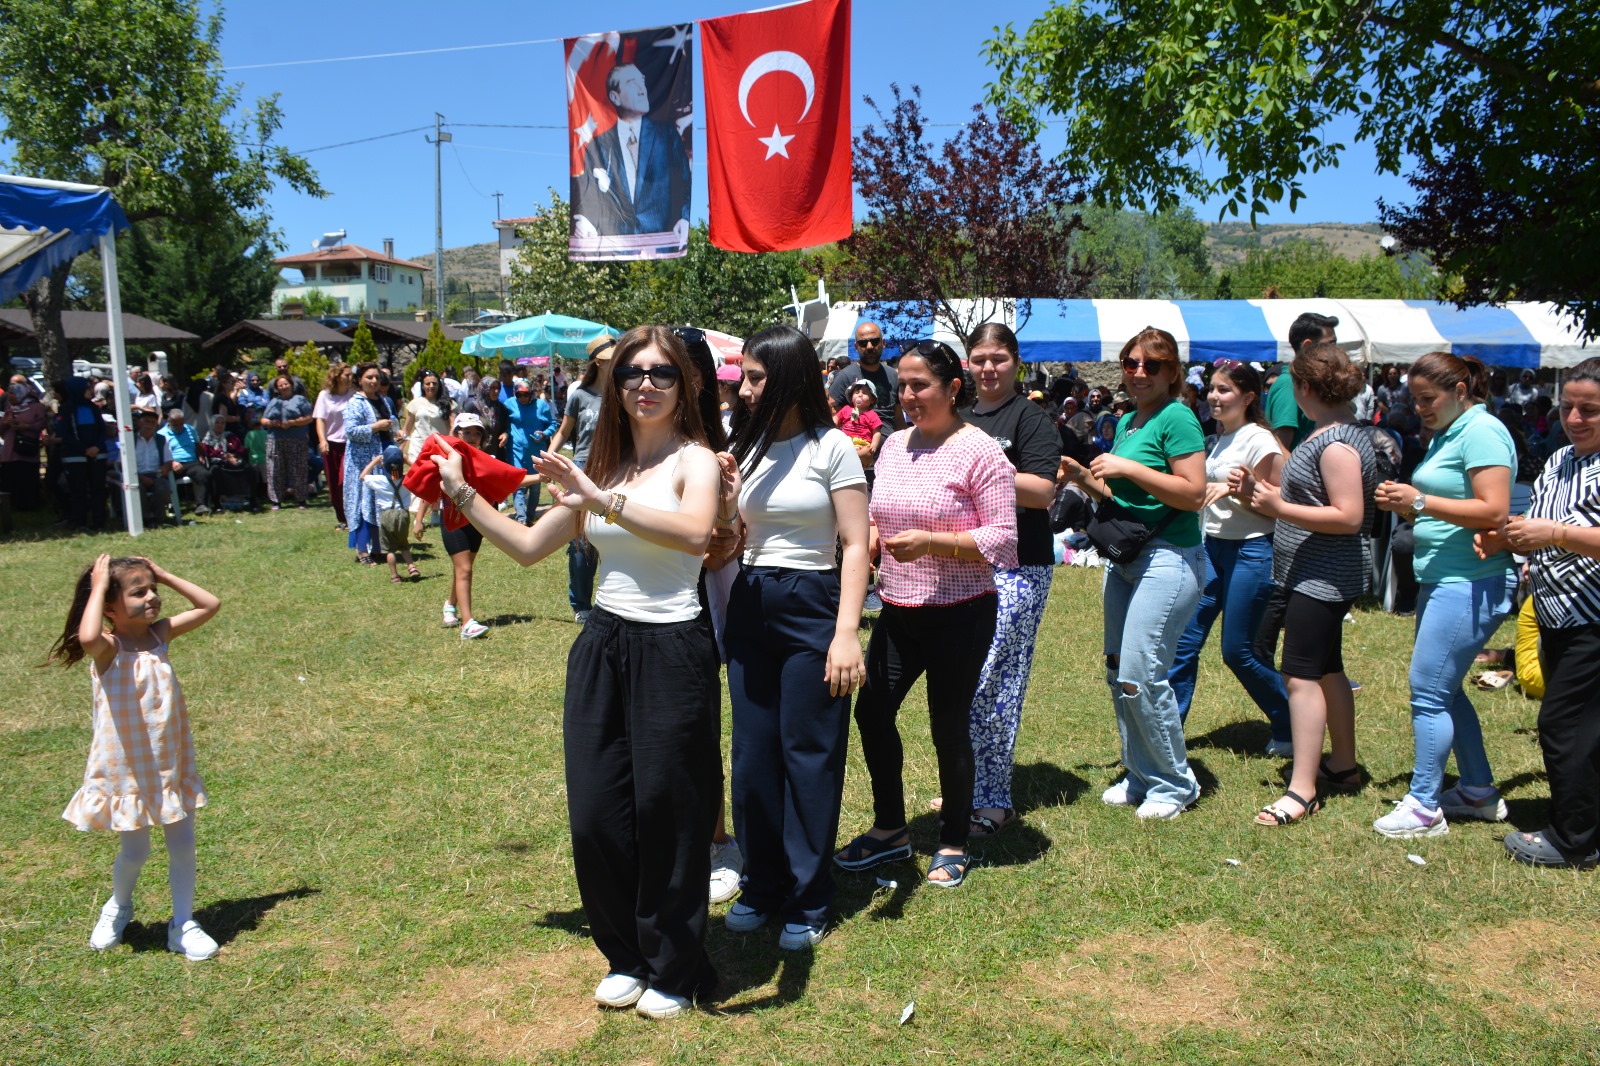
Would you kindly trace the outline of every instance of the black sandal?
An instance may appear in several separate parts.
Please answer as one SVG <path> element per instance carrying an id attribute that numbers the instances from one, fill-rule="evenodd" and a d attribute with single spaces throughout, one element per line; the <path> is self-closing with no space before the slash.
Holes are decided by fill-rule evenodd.
<path id="1" fill-rule="evenodd" d="M 1320 758 L 1317 776 L 1319 790 L 1329 790 L 1347 793 L 1357 792 L 1361 788 L 1364 769 L 1359 763 L 1345 770 L 1335 772 L 1329 769 L 1327 761 L 1329 756 L 1325 755 Z"/>
<path id="2" fill-rule="evenodd" d="M 1255 816 L 1255 824 L 1265 826 L 1285 826 L 1299 822 L 1323 809 L 1325 802 L 1320 795 L 1313 795 L 1309 801 L 1292 790 L 1287 790 L 1282 798 L 1294 801 L 1302 806 L 1302 812 L 1296 816 L 1292 816 L 1279 805 L 1281 799 L 1266 806 Z"/>
<path id="3" fill-rule="evenodd" d="M 854 872 L 865 871 L 889 862 L 909 859 L 912 855 L 908 832 L 903 829 L 893 837 L 886 839 L 879 839 L 866 834 L 859 835 L 834 857 L 835 863 L 843 869 Z"/>
<path id="4" fill-rule="evenodd" d="M 928 883 L 939 887 L 950 888 L 957 887 L 963 883 L 973 859 L 969 853 L 954 855 L 935 853 L 928 868 Z M 948 879 L 934 879 L 933 872 L 945 869 L 950 875 Z"/>
<path id="5" fill-rule="evenodd" d="M 975 814 L 970 818 L 969 838 L 986 838 L 994 836 L 1017 820 L 1016 812 L 1010 808 L 1004 808 L 998 821 L 989 817 Z"/>

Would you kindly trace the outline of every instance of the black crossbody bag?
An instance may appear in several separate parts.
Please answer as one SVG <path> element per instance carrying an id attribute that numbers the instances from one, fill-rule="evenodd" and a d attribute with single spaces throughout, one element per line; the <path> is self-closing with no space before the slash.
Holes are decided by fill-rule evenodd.
<path id="1" fill-rule="evenodd" d="M 1085 532 L 1090 541 L 1101 556 L 1119 564 L 1129 563 L 1136 560 L 1151 540 L 1160 534 L 1177 515 L 1177 510 L 1169 507 L 1165 516 L 1153 527 L 1147 525 L 1111 496 L 1106 496 L 1099 504 Z"/>

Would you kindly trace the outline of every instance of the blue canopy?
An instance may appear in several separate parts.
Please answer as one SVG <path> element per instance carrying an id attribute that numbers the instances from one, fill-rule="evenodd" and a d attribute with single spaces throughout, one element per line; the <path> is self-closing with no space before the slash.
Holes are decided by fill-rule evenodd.
<path id="1" fill-rule="evenodd" d="M 126 229 L 130 223 L 108 190 L 41 184 L 23 184 L 0 177 L 0 304 L 13 299 L 60 265 L 94 248 L 102 236 Z"/>
<path id="2" fill-rule="evenodd" d="M 559 314 L 548 313 L 502 324 L 465 338 L 461 354 L 481 358 L 498 355 L 513 360 L 520 357 L 557 356 L 570 359 L 586 359 L 588 344 L 598 336 L 618 336 L 619 331 L 601 324 Z"/>

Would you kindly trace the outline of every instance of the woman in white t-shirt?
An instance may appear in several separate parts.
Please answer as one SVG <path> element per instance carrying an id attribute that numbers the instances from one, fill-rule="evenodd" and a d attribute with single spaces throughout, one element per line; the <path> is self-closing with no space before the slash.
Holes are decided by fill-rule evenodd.
<path id="1" fill-rule="evenodd" d="M 1228 476 L 1235 467 L 1247 468 L 1257 481 L 1279 483 L 1285 454 L 1266 421 L 1261 402 L 1263 387 L 1260 373 L 1252 364 L 1225 358 L 1216 362 L 1207 396 L 1220 433 L 1206 454 L 1206 504 L 1202 516 L 1207 564 L 1206 581 L 1197 610 L 1179 642 L 1169 678 L 1185 720 L 1191 706 L 1201 652 L 1218 614 L 1222 615 L 1221 652 L 1223 660 L 1268 719 L 1271 731 L 1266 754 L 1285 757 L 1293 755 L 1286 688 L 1280 672 L 1257 656 L 1252 646 L 1272 591 L 1274 521 L 1253 512 L 1248 501 L 1228 494 Z"/>
<path id="2" fill-rule="evenodd" d="M 780 326 L 761 331 L 746 342 L 740 396 L 751 414 L 721 460 L 725 469 L 717 521 L 742 528 L 743 559 L 729 598 L 724 636 L 732 713 L 732 797 L 745 862 L 743 892 L 724 919 L 728 930 L 753 931 L 775 915 L 782 919 L 779 948 L 805 950 L 821 941 L 834 892 L 831 858 L 838 826 L 849 728 L 850 697 L 865 675 L 858 630 L 868 575 L 868 500 L 863 466 L 849 437 L 833 426 L 814 346 L 794 327 Z M 836 541 L 842 545 L 842 563 L 836 560 Z"/>

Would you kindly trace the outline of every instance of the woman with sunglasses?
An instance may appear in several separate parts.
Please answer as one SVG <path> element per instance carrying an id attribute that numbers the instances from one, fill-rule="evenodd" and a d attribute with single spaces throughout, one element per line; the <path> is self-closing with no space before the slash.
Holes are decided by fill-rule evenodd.
<path id="1" fill-rule="evenodd" d="M 993 569 L 1017 567 L 1016 473 L 995 438 L 963 421 L 957 409 L 971 403 L 974 389 L 956 354 L 944 343 L 925 339 L 901 357 L 898 373 L 899 403 L 913 427 L 890 435 L 880 452 L 870 514 L 883 548 L 879 590 L 885 606 L 868 643 L 865 681 L 856 702 L 855 715 L 873 791 L 874 825 L 835 856 L 835 863 L 854 872 L 912 856 L 904 799 L 902 744 L 895 718 L 912 685 L 924 674 L 942 798 L 938 847 L 927 872 L 928 883 L 945 888 L 962 884 L 972 861 L 966 846 L 971 826 L 974 761 L 968 718 L 996 628 L 997 602 Z"/>
<path id="2" fill-rule="evenodd" d="M 744 892 L 725 917 L 729 931 L 752 931 L 777 914 L 784 920 L 778 946 L 792 951 L 813 947 L 824 935 L 834 890 L 830 859 L 838 827 L 849 729 L 850 696 L 865 674 L 858 633 L 868 567 L 867 496 L 863 469 L 849 438 L 832 426 L 814 346 L 793 326 L 777 326 L 755 334 L 745 343 L 741 395 L 750 418 L 732 443 L 732 463 L 726 463 L 719 522 L 743 523 L 745 549 L 728 600 L 724 640 L 733 717 L 732 792 L 744 858 Z M 836 563 L 836 542 L 843 544 L 842 563 Z"/>
<path id="3" fill-rule="evenodd" d="M 343 474 L 346 443 L 344 424 L 344 410 L 355 391 L 353 370 L 348 364 L 337 362 L 328 367 L 323 386 L 312 409 L 319 451 L 327 473 L 329 496 L 335 510 L 337 529 L 345 531 L 347 522 Z"/>
<path id="4" fill-rule="evenodd" d="M 610 971 L 594 992 L 597 1002 L 661 1019 L 678 1015 L 716 982 L 704 948 L 710 839 L 719 798 L 712 790 L 718 775 L 718 713 L 712 697 L 717 671 L 714 648 L 696 591 L 702 560 L 715 522 L 721 469 L 706 443 L 697 402 L 686 394 L 694 375 L 682 342 L 667 328 L 642 325 L 619 338 L 610 372 L 600 376 L 603 401 L 585 468 L 549 450 L 534 458 L 536 472 L 551 479 L 555 506 L 529 528 L 498 512 L 463 481 L 459 455 L 436 456 L 443 489 L 483 537 L 524 566 L 540 561 L 583 533 L 600 556 L 595 608 L 572 646 L 567 663 L 563 725 L 568 806 L 575 870 L 585 914 Z"/>
<path id="5" fill-rule="evenodd" d="M 1222 619 L 1221 658 L 1269 721 L 1271 732 L 1265 754 L 1276 757 L 1291 757 L 1293 752 L 1287 695 L 1282 678 L 1272 664 L 1255 656 L 1254 641 L 1272 593 L 1272 520 L 1255 513 L 1247 500 L 1229 494 L 1228 477 L 1237 466 L 1250 471 L 1257 481 L 1279 482 L 1285 455 L 1264 414 L 1261 373 L 1247 362 L 1225 359 L 1215 362 L 1208 397 L 1220 434 L 1205 456 L 1206 505 L 1202 515 L 1206 561 L 1205 582 L 1197 609 L 1179 641 L 1170 678 L 1185 723 L 1192 703 L 1201 652 L 1219 615 Z"/>
<path id="6" fill-rule="evenodd" d="M 1166 331 L 1147 326 L 1124 345 L 1120 357 L 1125 389 L 1135 408 L 1120 419 L 1112 448 L 1087 467 L 1065 458 L 1066 475 L 1096 498 L 1114 500 L 1120 515 L 1139 521 L 1156 533 L 1134 560 L 1107 565 L 1104 583 L 1104 649 L 1107 673 L 1122 742 L 1122 761 L 1127 774 L 1102 794 L 1104 804 L 1135 807 L 1139 819 L 1175 819 L 1199 797 L 1199 785 L 1187 761 L 1183 722 L 1169 677 L 1178 640 L 1199 602 L 1205 563 L 1198 512 L 1205 499 L 1204 439 L 1197 417 L 1179 398 L 1184 379 L 1175 338 Z"/>

